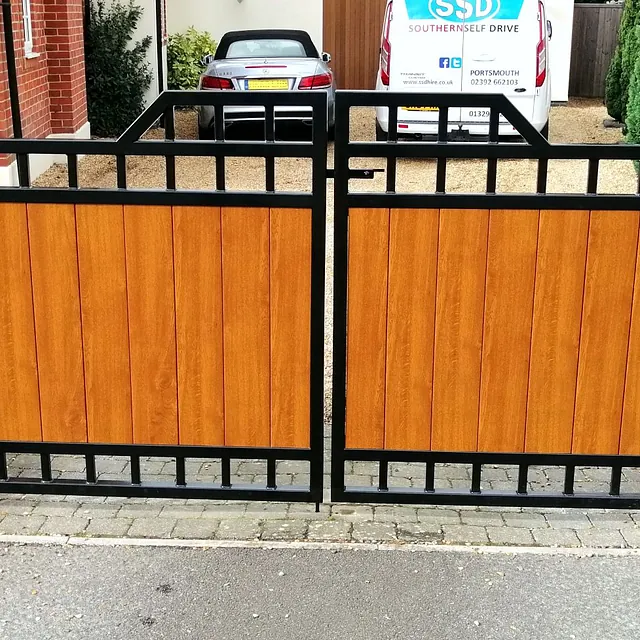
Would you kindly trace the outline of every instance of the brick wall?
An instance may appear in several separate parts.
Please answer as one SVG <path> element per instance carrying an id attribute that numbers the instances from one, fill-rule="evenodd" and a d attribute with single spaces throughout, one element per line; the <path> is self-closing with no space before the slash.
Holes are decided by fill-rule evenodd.
<path id="1" fill-rule="evenodd" d="M 73 133 L 87 122 L 83 40 L 83 0 L 31 0 L 31 10 L 33 29 L 33 57 L 25 57 L 22 0 L 11 0 L 16 60 L 23 131 L 25 137 L 41 138 L 53 133 Z M 13 136 L 4 36 L 0 28 L 0 138 Z M 0 155 L 0 166 L 9 164 L 13 158 Z"/>

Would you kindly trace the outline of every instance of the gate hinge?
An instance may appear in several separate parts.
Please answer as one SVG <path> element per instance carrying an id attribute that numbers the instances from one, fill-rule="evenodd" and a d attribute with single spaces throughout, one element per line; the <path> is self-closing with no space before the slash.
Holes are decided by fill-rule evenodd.
<path id="1" fill-rule="evenodd" d="M 370 180 L 374 179 L 376 173 L 382 173 L 385 169 L 349 169 L 349 179 L 366 179 Z M 326 171 L 326 175 L 327 179 L 335 179 L 335 169 L 329 167 Z"/>

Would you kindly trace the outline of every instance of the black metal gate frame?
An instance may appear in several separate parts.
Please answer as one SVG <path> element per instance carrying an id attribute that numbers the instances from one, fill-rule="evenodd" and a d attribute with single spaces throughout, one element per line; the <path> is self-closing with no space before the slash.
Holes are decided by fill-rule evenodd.
<path id="1" fill-rule="evenodd" d="M 0 441 L 0 493 L 76 494 L 83 495 L 229 499 L 321 503 L 323 498 L 324 342 L 327 128 L 327 97 L 325 92 L 290 93 L 274 92 L 235 93 L 166 91 L 116 141 L 0 139 L 0 153 L 17 154 L 20 186 L 0 188 L 0 202 L 42 203 L 291 208 L 311 209 L 312 215 L 310 386 L 310 449 L 135 445 Z M 224 107 L 234 105 L 260 106 L 265 109 L 264 141 L 227 141 L 224 129 Z M 175 140 L 175 107 L 214 105 L 216 126 L 216 141 Z M 265 157 L 265 192 L 227 191 L 225 176 L 225 159 L 231 157 Z M 176 159 L 180 156 L 212 156 L 216 158 L 215 189 L 204 191 L 178 190 L 176 184 Z M 312 108 L 312 137 L 310 142 L 282 142 L 275 139 L 275 106 L 303 106 Z M 28 168 L 29 154 L 66 155 L 68 162 L 68 189 L 31 187 Z M 275 160 L 278 156 L 312 159 L 312 189 L 310 193 L 294 193 L 275 191 Z M 158 156 L 166 158 L 166 189 L 128 189 L 126 161 L 128 156 Z M 78 157 L 85 155 L 116 156 L 117 189 L 82 188 L 78 179 Z M 175 483 L 147 483 L 141 472 L 142 457 L 168 457 L 176 459 Z M 232 482 L 231 460 L 265 460 L 266 486 L 236 484 Z M 85 478 L 81 480 L 60 480 L 53 477 L 51 466 L 51 455 L 84 455 L 86 460 Z M 276 461 L 304 460 L 310 462 L 310 480 L 307 486 L 278 485 Z M 192 458 L 219 459 L 221 463 L 221 483 L 195 483 L 188 478 L 186 461 Z M 125 456 L 130 459 L 130 479 L 121 481 L 101 480 L 99 472 L 99 456 Z M 40 473 L 38 477 L 11 477 L 8 456 L 17 453 L 40 454 Z M 139 138 L 162 117 L 165 125 L 165 140 L 143 140 Z"/>
<path id="2" fill-rule="evenodd" d="M 640 195 L 598 195 L 599 164 L 601 160 L 640 160 L 640 146 L 577 144 L 549 144 L 503 95 L 411 94 L 411 105 L 417 107 L 437 107 L 439 111 L 437 142 L 401 142 L 397 136 L 398 109 L 407 103 L 407 93 L 391 93 L 340 91 L 337 96 L 336 108 L 333 367 L 331 497 L 334 502 L 442 504 L 508 506 L 640 508 L 640 494 L 620 493 L 623 468 L 640 467 L 640 456 L 609 456 L 562 454 L 518 454 L 346 449 L 346 389 L 348 252 L 348 215 L 351 208 L 494 209 L 640 210 Z M 485 143 L 448 143 L 448 110 L 455 107 L 490 109 L 489 140 Z M 486 193 L 482 194 L 446 194 L 447 159 L 487 159 Z M 538 162 L 536 194 L 496 194 L 498 159 L 531 159 Z M 553 159 L 588 159 L 587 194 L 547 194 L 548 162 Z M 397 158 L 437 159 L 435 192 L 420 194 L 398 193 L 396 189 Z M 382 142 L 350 142 L 350 110 L 355 107 L 389 107 L 389 140 Z M 351 158 L 386 158 L 386 193 L 351 192 L 349 165 Z M 609 492 L 604 493 L 575 492 L 575 471 L 580 465 L 610 468 Z M 564 482 L 558 492 L 531 493 L 528 483 L 529 468 L 538 465 L 564 468 Z M 511 491 L 485 490 L 482 486 L 482 465 L 508 465 L 518 467 L 518 478 Z M 426 483 L 420 488 L 392 487 L 389 481 L 389 463 L 423 463 Z M 435 486 L 436 464 L 465 464 L 471 468 L 471 482 L 469 488 L 441 489 Z M 378 481 L 375 487 L 345 486 L 345 462 L 378 462 Z M 527 144 L 500 142 L 498 135 L 501 115 L 514 126 Z"/>

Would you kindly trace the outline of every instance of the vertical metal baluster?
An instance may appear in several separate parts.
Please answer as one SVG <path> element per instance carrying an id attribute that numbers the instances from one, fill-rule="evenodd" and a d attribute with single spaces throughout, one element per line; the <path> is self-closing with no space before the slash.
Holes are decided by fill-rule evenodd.
<path id="1" fill-rule="evenodd" d="M 487 162 L 487 193 L 491 194 L 496 193 L 497 179 L 497 158 L 489 158 Z M 500 113 L 497 109 L 492 107 L 490 113 L 489 138 L 490 143 L 498 144 L 499 140 L 499 117 Z"/>
<path id="2" fill-rule="evenodd" d="M 224 113 L 224 107 L 220 104 L 216 104 L 214 107 L 214 121 L 216 142 L 222 142 L 225 138 Z M 221 191 L 225 191 L 226 187 L 225 180 L 225 157 L 220 154 L 215 155 L 216 165 L 216 190 Z"/>
<path id="3" fill-rule="evenodd" d="M 126 156 L 122 155 L 116 155 L 117 175 L 117 189 L 127 189 L 126 163 Z"/>
<path id="4" fill-rule="evenodd" d="M 446 157 L 437 157 L 437 164 L 436 187 L 436 193 L 446 193 L 446 181 L 447 159 Z M 438 134 L 438 144 L 446 144 L 448 136 L 448 106 L 440 107 L 439 111 Z"/>
<path id="5" fill-rule="evenodd" d="M 474 463 L 472 466 L 472 480 L 471 493 L 481 493 L 481 483 L 482 465 L 479 463 Z"/>
<path id="6" fill-rule="evenodd" d="M 431 493 L 435 492 L 435 462 L 426 462 L 426 474 L 425 491 Z"/>
<path id="7" fill-rule="evenodd" d="M 175 155 L 165 154 L 166 174 L 166 185 L 168 190 L 176 190 L 176 159 Z M 171 141 L 175 141 L 175 117 L 174 106 L 172 105 L 166 108 L 164 116 L 165 132 L 165 140 Z"/>
<path id="8" fill-rule="evenodd" d="M 176 485 L 184 487 L 187 483 L 186 480 L 186 472 L 185 457 L 176 457 Z"/>
<path id="9" fill-rule="evenodd" d="M 95 455 L 91 454 L 85 454 L 86 474 L 86 479 L 87 483 L 91 484 L 95 484 L 97 481 L 96 464 Z"/>
<path id="10" fill-rule="evenodd" d="M 68 180 L 69 188 L 74 189 L 78 189 L 78 159 L 76 154 L 67 154 Z"/>
<path id="11" fill-rule="evenodd" d="M 271 458 L 267 460 L 267 489 L 277 489 L 276 474 L 276 460 Z"/>
<path id="12" fill-rule="evenodd" d="M 622 473 L 622 466 L 613 466 L 611 472 L 610 495 L 615 496 L 620 496 Z"/>
<path id="13" fill-rule="evenodd" d="M 541 194 L 545 194 L 547 190 L 548 158 L 540 158 L 538 161 L 537 188 L 537 193 Z"/>
<path id="14" fill-rule="evenodd" d="M 525 464 L 521 464 L 519 467 L 518 478 L 518 484 L 517 493 L 521 495 L 526 495 L 528 492 L 528 474 L 529 466 Z"/>
<path id="15" fill-rule="evenodd" d="M 598 181 L 599 167 L 599 159 L 589 159 L 588 169 L 587 192 L 589 194 L 596 194 L 597 192 Z"/>
<path id="16" fill-rule="evenodd" d="M 6 455 L 6 451 L 0 451 L 0 481 L 4 480 L 8 480 L 8 471 Z"/>
<path id="17" fill-rule="evenodd" d="M 382 460 L 379 464 L 379 485 L 378 487 L 380 491 L 388 491 L 388 461 Z"/>
<path id="18" fill-rule="evenodd" d="M 563 493 L 570 496 L 574 494 L 575 465 L 566 465 L 565 475 L 564 488 Z"/>
<path id="19" fill-rule="evenodd" d="M 41 472 L 42 482 L 51 482 L 52 480 L 51 461 L 49 453 L 40 453 Z"/>
<path id="20" fill-rule="evenodd" d="M 397 157 L 389 155 L 387 158 L 387 171 L 386 191 L 389 193 L 395 193 L 396 189 L 397 175 Z M 397 143 L 398 137 L 398 107 L 389 107 L 388 143 Z"/>
<path id="21" fill-rule="evenodd" d="M 221 482 L 223 488 L 231 488 L 230 458 L 224 457 L 221 462 L 222 472 L 222 484 Z"/>
<path id="22" fill-rule="evenodd" d="M 265 140 L 268 142 L 275 142 L 275 122 L 274 105 L 267 105 L 265 108 Z M 267 192 L 275 192 L 275 157 L 265 157 L 265 168 L 266 172 L 265 179 Z"/>
<path id="23" fill-rule="evenodd" d="M 140 457 L 133 454 L 131 457 L 131 483 L 134 485 L 141 485 L 141 480 Z"/>

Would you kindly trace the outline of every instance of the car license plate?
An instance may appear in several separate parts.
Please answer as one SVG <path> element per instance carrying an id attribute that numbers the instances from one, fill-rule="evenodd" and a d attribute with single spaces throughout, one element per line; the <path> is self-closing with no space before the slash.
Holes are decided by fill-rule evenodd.
<path id="1" fill-rule="evenodd" d="M 438 107 L 402 107 L 402 110 L 407 111 L 437 112 L 438 111 Z"/>
<path id="2" fill-rule="evenodd" d="M 289 81 L 286 79 L 248 79 L 246 88 L 249 90 L 289 90 Z"/>

